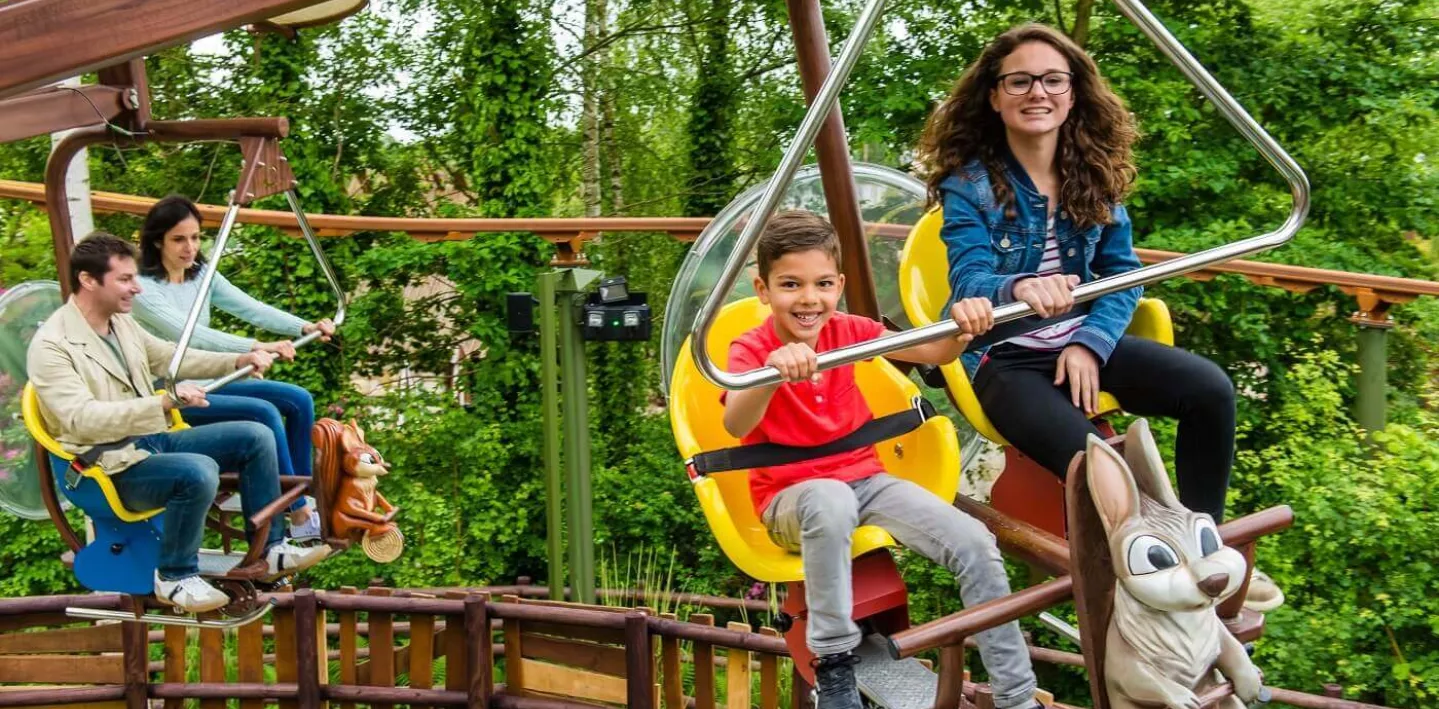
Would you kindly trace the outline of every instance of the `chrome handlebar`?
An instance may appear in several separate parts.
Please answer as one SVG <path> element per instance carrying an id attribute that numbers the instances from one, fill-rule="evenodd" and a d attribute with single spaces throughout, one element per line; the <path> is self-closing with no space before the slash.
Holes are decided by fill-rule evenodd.
<path id="1" fill-rule="evenodd" d="M 240 207 L 233 196 L 223 219 L 207 264 L 202 273 L 199 292 L 189 312 L 174 353 L 166 370 L 165 383 L 167 391 L 174 392 L 179 378 L 179 371 L 206 303 L 226 245 L 235 225 Z M 346 299 L 334 269 L 325 255 L 292 187 L 284 193 L 309 248 L 316 259 L 337 301 L 336 311 L 332 321 L 336 327 L 343 323 L 346 312 Z M 203 386 L 203 391 L 209 393 L 232 382 L 250 375 L 254 370 L 254 365 L 247 365 Z M 322 333 L 317 330 L 304 335 L 292 343 L 297 349 L 321 337 Z"/>
<path id="2" fill-rule="evenodd" d="M 1309 209 L 1309 185 L 1303 170 L 1153 15 L 1139 0 L 1115 0 L 1121 12 L 1131 19 L 1250 143 L 1280 172 L 1289 185 L 1293 201 L 1291 211 L 1278 230 L 1081 285 L 1072 292 L 1076 302 L 1087 302 L 1108 294 L 1200 270 L 1208 266 L 1275 248 L 1291 239 L 1303 225 Z M 840 91 L 877 24 L 886 0 L 869 0 L 808 112 L 726 263 L 718 284 L 702 304 L 691 336 L 693 361 L 704 378 L 725 390 L 742 390 L 781 382 L 779 371 L 771 366 L 736 374 L 721 370 L 708 356 L 707 338 L 719 312 L 743 268 L 746 259 L 816 137 L 824 121 L 839 99 Z M 959 334 L 958 324 L 946 319 L 934 324 L 820 354 L 817 359 L 818 369 L 825 370 Z M 1018 301 L 994 308 L 994 324 L 999 325 L 1034 314 L 1030 305 Z"/>

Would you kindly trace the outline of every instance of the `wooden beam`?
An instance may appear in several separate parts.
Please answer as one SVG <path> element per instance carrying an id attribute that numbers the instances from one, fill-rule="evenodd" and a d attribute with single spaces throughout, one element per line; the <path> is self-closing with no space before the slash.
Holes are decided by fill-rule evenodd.
<path id="1" fill-rule="evenodd" d="M 129 0 L 20 0 L 0 5 L 0 99 L 74 76 L 90 72 L 242 25 L 260 21 L 317 3 L 321 0 L 149 0 L 142 4 Z"/>
<path id="2" fill-rule="evenodd" d="M 64 653 L 117 652 L 122 651 L 122 639 L 121 626 L 112 624 L 59 629 L 26 633 L 12 633 L 0 635 L 0 654 L 41 654 Z"/>
<path id="3" fill-rule="evenodd" d="M 45 88 L 0 101 L 0 144 L 70 129 L 103 124 L 116 118 L 128 110 L 128 88 L 91 84 L 76 88 Z"/>
<path id="4" fill-rule="evenodd" d="M 151 118 L 151 106 L 145 61 L 142 56 L 99 70 L 98 75 L 99 84 L 118 87 L 134 92 L 127 96 L 127 107 L 131 110 L 120 117 L 124 128 L 133 131 L 144 131 Z"/>
<path id="5" fill-rule="evenodd" d="M 120 654 L 87 656 L 38 654 L 40 655 L 9 655 L 0 657 L 0 682 L 11 683 L 101 684 L 121 684 L 125 679 L 125 668 Z"/>

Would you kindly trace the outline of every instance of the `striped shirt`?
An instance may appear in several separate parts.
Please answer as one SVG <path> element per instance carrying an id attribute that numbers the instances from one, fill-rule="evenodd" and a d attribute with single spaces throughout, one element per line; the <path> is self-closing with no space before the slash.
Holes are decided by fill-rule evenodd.
<path id="1" fill-rule="evenodd" d="M 1010 338 L 1005 343 L 1042 351 L 1054 351 L 1062 349 L 1068 345 L 1074 334 L 1083 324 L 1085 319 L 1085 315 L 1079 315 L 1021 336 Z M 1055 232 L 1055 221 L 1052 215 L 1048 219 L 1044 253 L 1037 275 L 1042 276 L 1056 275 L 1061 273 L 1060 251 Z"/>

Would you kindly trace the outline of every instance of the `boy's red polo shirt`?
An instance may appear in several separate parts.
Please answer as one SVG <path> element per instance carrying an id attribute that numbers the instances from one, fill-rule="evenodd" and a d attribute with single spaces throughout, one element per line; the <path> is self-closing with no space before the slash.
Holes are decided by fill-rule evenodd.
<path id="1" fill-rule="evenodd" d="M 852 364 L 821 372 L 819 382 L 782 383 L 772 398 L 760 423 L 740 441 L 745 445 L 772 442 L 785 445 L 811 447 L 831 442 L 851 433 L 873 418 L 872 414 L 857 385 Z M 873 446 L 844 453 L 782 466 L 752 469 L 749 479 L 752 499 L 760 516 L 777 493 L 798 482 L 819 478 L 852 482 L 884 471 Z M 836 311 L 821 329 L 815 350 L 819 353 L 874 339 L 886 332 L 881 322 Z M 737 373 L 762 367 L 771 352 L 783 345 L 775 332 L 772 317 L 732 342 L 729 352 L 728 370 Z"/>

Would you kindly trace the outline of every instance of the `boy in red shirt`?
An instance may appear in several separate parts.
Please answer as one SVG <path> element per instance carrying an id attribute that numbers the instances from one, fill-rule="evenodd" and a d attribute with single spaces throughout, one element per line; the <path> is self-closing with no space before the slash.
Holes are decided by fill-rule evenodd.
<path id="1" fill-rule="evenodd" d="M 859 525 L 879 525 L 910 549 L 945 566 L 956 575 L 966 607 L 1009 594 L 1008 580 L 994 538 L 984 525 L 918 485 L 886 474 L 872 447 L 798 463 L 752 470 L 750 480 L 753 501 L 774 542 L 802 554 L 809 619 L 807 643 L 815 655 L 819 709 L 861 709 L 851 652 L 861 641 L 861 630 L 852 622 L 851 536 Z M 728 367 L 735 373 L 773 365 L 785 383 L 725 394 L 724 428 L 747 444 L 766 442 L 809 447 L 831 442 L 851 433 L 873 417 L 855 382 L 853 364 L 817 373 L 816 354 L 880 337 L 888 332 L 880 322 L 835 311 L 844 286 L 838 237 L 827 220 L 806 211 L 775 214 L 758 241 L 756 293 L 772 309 L 772 317 L 731 344 Z M 997 709 L 1036 707 L 1036 681 L 1018 624 L 1013 622 L 977 635 L 981 657 L 990 674 Z M 952 340 L 935 341 L 889 354 L 890 358 L 939 365 L 956 359 L 970 340 L 993 326 L 992 309 L 986 298 L 957 301 L 950 312 L 964 334 Z"/>

